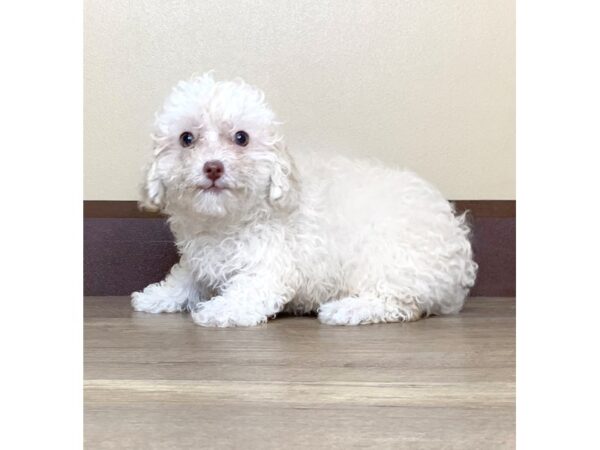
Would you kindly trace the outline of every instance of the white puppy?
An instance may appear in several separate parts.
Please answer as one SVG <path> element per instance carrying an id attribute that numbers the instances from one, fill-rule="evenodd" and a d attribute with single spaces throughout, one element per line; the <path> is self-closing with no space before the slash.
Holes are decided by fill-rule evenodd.
<path id="1" fill-rule="evenodd" d="M 195 323 L 205 326 L 255 326 L 283 311 L 301 314 L 317 311 L 319 320 L 325 324 L 348 325 L 416 320 L 427 315 L 459 312 L 474 281 L 477 267 L 473 260 L 468 227 L 463 216 L 455 216 L 453 206 L 432 186 L 410 172 L 388 168 L 374 162 L 315 154 L 296 155 L 293 160 L 285 145 L 272 110 L 265 104 L 263 93 L 240 80 L 217 83 L 209 74 L 178 83 L 156 118 L 153 161 L 148 169 L 142 206 L 161 210 L 167 215 L 181 258 L 164 280 L 131 295 L 134 310 L 156 313 L 189 310 Z"/>

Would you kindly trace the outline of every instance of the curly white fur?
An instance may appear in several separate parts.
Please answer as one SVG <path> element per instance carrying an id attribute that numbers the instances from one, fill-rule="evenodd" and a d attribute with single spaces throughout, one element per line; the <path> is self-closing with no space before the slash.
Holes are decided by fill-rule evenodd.
<path id="1" fill-rule="evenodd" d="M 425 315 L 458 313 L 475 279 L 477 267 L 473 260 L 468 227 L 463 216 L 456 216 L 452 205 L 435 188 L 412 173 L 385 167 L 375 161 L 353 160 L 320 152 L 289 155 L 273 113 L 265 103 L 263 93 L 239 80 L 218 83 L 208 74 L 178 83 L 155 120 L 154 158 L 147 171 L 142 205 L 166 212 L 182 259 L 164 280 L 131 295 L 134 310 L 156 313 L 190 310 L 195 323 L 205 326 L 254 326 L 283 311 L 299 314 L 317 312 L 321 323 L 346 325 L 417 320 Z M 203 172 L 204 163 L 217 160 L 223 163 L 224 173 L 214 184 Z M 250 141 L 244 148 L 233 141 L 236 131 L 246 130 Z M 187 147 L 179 143 L 182 132 L 192 132 L 194 143 Z"/>

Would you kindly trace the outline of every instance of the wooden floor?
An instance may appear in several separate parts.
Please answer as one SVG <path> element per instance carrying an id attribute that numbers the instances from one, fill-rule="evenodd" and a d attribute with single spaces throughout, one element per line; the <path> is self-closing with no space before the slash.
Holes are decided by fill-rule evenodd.
<path id="1" fill-rule="evenodd" d="M 322 326 L 314 317 L 280 317 L 258 328 L 210 329 L 194 326 L 189 315 L 177 314 L 154 315 L 131 312 L 128 297 L 86 297 L 85 302 L 85 441 L 87 449 L 106 448 L 164 449 L 193 448 L 281 449 L 288 448 L 352 448 L 479 449 L 514 448 L 515 428 L 515 301 L 507 298 L 472 298 L 459 316 L 434 317 L 408 324 L 387 324 L 353 327 Z"/>

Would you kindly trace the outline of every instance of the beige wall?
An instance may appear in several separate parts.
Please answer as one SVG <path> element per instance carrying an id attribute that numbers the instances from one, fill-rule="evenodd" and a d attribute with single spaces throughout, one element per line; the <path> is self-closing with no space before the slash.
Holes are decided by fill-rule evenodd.
<path id="1" fill-rule="evenodd" d="M 155 110 L 177 80 L 215 68 L 217 78 L 241 77 L 265 90 L 267 98 L 284 123 L 289 147 L 299 148 L 315 146 L 331 148 L 351 154 L 376 156 L 387 163 L 409 167 L 436 183 L 449 199 L 515 199 L 515 0 L 405 0 L 371 1 L 273 0 L 233 1 L 87 0 L 85 7 L 85 140 L 85 200 L 136 200 L 141 167 L 150 153 L 149 135 Z"/>

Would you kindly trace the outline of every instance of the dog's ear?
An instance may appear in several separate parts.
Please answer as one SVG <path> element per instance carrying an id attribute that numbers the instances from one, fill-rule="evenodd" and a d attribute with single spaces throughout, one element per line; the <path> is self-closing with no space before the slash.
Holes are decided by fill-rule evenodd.
<path id="1" fill-rule="evenodd" d="M 281 141 L 274 144 L 274 150 L 276 158 L 273 164 L 270 177 L 269 196 L 269 201 L 273 206 L 288 209 L 292 209 L 297 205 L 299 197 L 299 182 L 297 170 L 285 144 Z"/>
<path id="2" fill-rule="evenodd" d="M 165 205 L 165 187 L 159 176 L 157 169 L 157 159 L 155 158 L 147 167 L 145 171 L 145 180 L 141 187 L 141 200 L 139 203 L 139 207 L 152 211 L 160 211 Z"/>

